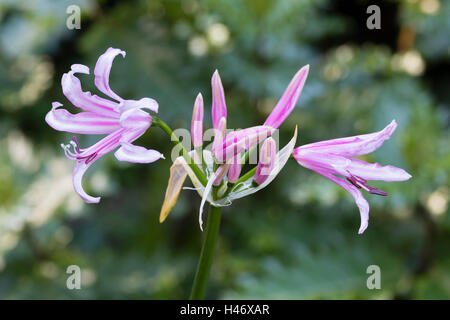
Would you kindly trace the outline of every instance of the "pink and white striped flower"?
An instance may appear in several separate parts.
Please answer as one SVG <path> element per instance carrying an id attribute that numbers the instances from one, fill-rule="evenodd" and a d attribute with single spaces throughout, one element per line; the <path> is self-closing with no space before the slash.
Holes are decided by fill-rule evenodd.
<path id="1" fill-rule="evenodd" d="M 368 225 L 369 215 L 369 205 L 359 189 L 363 189 L 372 194 L 386 196 L 387 193 L 367 184 L 367 180 L 401 181 L 408 180 L 412 176 L 402 169 L 392 166 L 382 166 L 377 163 L 371 164 L 365 162 L 354 157 L 370 153 L 381 147 L 385 140 L 389 139 L 396 128 L 397 124 L 394 120 L 381 131 L 369 134 L 330 140 L 309 144 L 296 148 L 293 153 L 294 157 L 300 165 L 314 171 L 337 184 L 343 188 L 352 195 L 360 211 L 361 219 L 361 223 L 358 233 L 360 234 L 364 232 Z"/>
<path id="2" fill-rule="evenodd" d="M 67 145 L 62 145 L 67 157 L 76 162 L 73 173 L 73 184 L 75 190 L 86 203 L 96 203 L 100 202 L 100 197 L 93 197 L 87 194 L 82 187 L 82 176 L 95 161 L 104 155 L 116 149 L 115 156 L 118 160 L 136 163 L 150 163 L 164 157 L 157 151 L 134 145 L 131 143 L 138 138 L 150 127 L 152 118 L 143 108 L 158 113 L 158 103 L 150 98 L 143 98 L 139 100 L 126 100 L 117 95 L 109 86 L 109 75 L 114 58 L 120 54 L 124 57 L 126 53 L 120 49 L 110 48 L 100 56 L 94 70 L 96 88 L 112 99 L 106 99 L 82 90 L 81 81 L 74 75 L 78 73 L 89 74 L 89 68 L 84 65 L 76 64 L 72 65 L 71 70 L 63 75 L 61 83 L 64 94 L 71 103 L 84 111 L 73 114 L 62 108 L 60 102 L 54 102 L 50 111 L 45 118 L 46 122 L 55 130 L 83 134 L 106 134 L 107 136 L 92 146 L 84 149 L 80 148 L 76 137 Z"/>

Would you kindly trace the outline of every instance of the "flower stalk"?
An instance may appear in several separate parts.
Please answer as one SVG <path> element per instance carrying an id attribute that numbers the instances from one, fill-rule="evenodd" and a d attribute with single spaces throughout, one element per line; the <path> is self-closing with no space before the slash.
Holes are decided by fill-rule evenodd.
<path id="1" fill-rule="evenodd" d="M 207 223 L 206 232 L 195 277 L 190 297 L 190 300 L 200 300 L 204 299 L 208 283 L 211 268 L 213 260 L 215 247 L 218 235 L 221 217 L 221 207 L 216 207 L 211 205 Z"/>

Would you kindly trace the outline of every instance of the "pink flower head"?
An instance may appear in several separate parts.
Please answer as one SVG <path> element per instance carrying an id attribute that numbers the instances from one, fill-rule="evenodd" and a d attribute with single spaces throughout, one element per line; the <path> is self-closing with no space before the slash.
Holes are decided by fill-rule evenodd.
<path id="1" fill-rule="evenodd" d="M 299 98 L 306 80 L 309 70 L 309 65 L 306 65 L 299 70 L 294 76 L 280 99 L 277 104 L 268 117 L 263 125 L 274 127 L 272 128 L 278 128 L 284 121 L 288 117 L 295 107 Z"/>
<path id="2" fill-rule="evenodd" d="M 372 194 L 387 196 L 386 192 L 370 186 L 366 182 L 370 180 L 399 181 L 407 180 L 412 176 L 402 169 L 391 166 L 380 166 L 378 163 L 370 164 L 358 159 L 352 158 L 360 155 L 364 155 L 372 152 L 379 148 L 392 134 L 395 130 L 397 125 L 394 119 L 391 123 L 382 130 L 374 133 L 319 142 L 306 145 L 296 148 L 293 153 L 295 158 L 300 165 L 312 170 L 339 185 L 352 195 L 360 211 L 361 219 L 361 223 L 358 234 L 362 234 L 368 225 L 369 215 L 369 205 L 359 189 L 363 189 Z"/>
<path id="3" fill-rule="evenodd" d="M 191 130 L 191 134 L 193 145 L 196 148 L 201 147 L 203 143 L 203 119 L 204 113 L 203 98 L 201 94 L 202 93 L 199 93 L 194 104 L 193 115 L 192 113 Z"/>
<path id="4" fill-rule="evenodd" d="M 71 114 L 66 110 L 58 107 L 63 106 L 58 102 L 53 102 L 52 108 L 45 117 L 47 123 L 56 130 L 82 134 L 104 134 L 108 135 L 92 146 L 84 149 L 80 148 L 76 137 L 67 145 L 62 145 L 66 155 L 70 159 L 76 161 L 73 173 L 73 184 L 75 190 L 86 203 L 96 203 L 100 202 L 100 197 L 93 197 L 87 194 L 82 187 L 82 176 L 95 161 L 107 153 L 119 148 L 115 153 L 115 157 L 120 161 L 125 161 L 137 163 L 150 163 L 164 157 L 157 151 L 134 145 L 131 143 L 138 138 L 150 127 L 152 118 L 143 108 L 157 113 L 158 105 L 156 101 L 150 98 L 143 98 L 139 100 L 125 100 L 112 91 L 109 85 L 109 76 L 112 63 L 115 57 L 120 54 L 125 58 L 125 52 L 118 49 L 110 48 L 99 57 L 94 72 L 96 88 L 112 99 L 106 99 L 82 90 L 81 82 L 74 74 L 79 73 L 89 74 L 89 67 L 78 64 L 72 65 L 71 70 L 62 77 L 62 85 L 63 93 L 71 103 L 84 111 L 76 114 Z"/>

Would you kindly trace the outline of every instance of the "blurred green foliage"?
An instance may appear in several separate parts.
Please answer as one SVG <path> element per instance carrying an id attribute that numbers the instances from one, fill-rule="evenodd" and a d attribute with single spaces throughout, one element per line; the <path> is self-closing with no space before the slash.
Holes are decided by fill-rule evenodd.
<path id="1" fill-rule="evenodd" d="M 91 194 L 104 196 L 98 205 L 84 205 L 71 187 L 72 162 L 65 158 L 59 144 L 70 140 L 70 135 L 52 130 L 43 120 L 53 100 L 72 108 L 61 92 L 60 77 L 76 62 L 93 67 L 99 55 L 112 46 L 127 51 L 126 59 L 116 58 L 111 74 L 111 86 L 123 97 L 135 99 L 150 96 L 160 101 L 160 116 L 174 127 L 188 127 L 196 94 L 202 91 L 208 106 L 211 100 L 210 77 L 215 69 L 220 70 L 226 93 L 230 127 L 239 128 L 262 123 L 294 74 L 302 65 L 311 64 L 310 73 L 298 106 L 281 128 L 282 141 L 287 141 L 298 123 L 299 144 L 380 130 L 395 117 L 400 126 L 389 142 L 365 159 L 404 168 L 414 177 L 406 182 L 376 184 L 390 195 L 384 198 L 367 195 L 372 211 L 368 230 L 358 237 L 359 213 L 350 196 L 334 184 L 290 162 L 269 187 L 224 209 L 224 215 L 208 298 L 274 298 L 443 299 L 450 298 L 449 128 L 450 2 L 439 0 L 389 1 L 382 5 L 382 30 L 368 30 L 365 26 L 367 1 L 296 0 L 158 1 L 24 1 L 2 0 L 0 8 L 0 299 L 88 298 L 167 299 L 188 297 L 203 237 L 196 221 L 200 199 L 194 191 L 185 190 L 165 224 L 157 222 L 171 165 L 169 159 L 150 165 L 133 165 L 116 161 L 110 154 L 90 168 L 84 182 Z M 170 155 L 170 148 L 163 133 L 152 127 L 139 143 Z M 82 291 L 66 289 L 66 267 L 73 264 L 82 268 Z M 68 30 L 66 8 L 73 3 L 82 7 L 81 30 Z M 373 264 L 382 268 L 382 290 L 368 290 L 366 268 Z M 94 91 L 92 76 L 82 76 L 84 89 Z M 98 137 L 80 137 L 82 145 L 92 144 Z"/>

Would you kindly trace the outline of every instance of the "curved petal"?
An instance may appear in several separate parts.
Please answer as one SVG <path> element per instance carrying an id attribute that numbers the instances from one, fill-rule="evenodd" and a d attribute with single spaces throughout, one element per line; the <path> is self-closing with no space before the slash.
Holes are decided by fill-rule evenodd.
<path id="1" fill-rule="evenodd" d="M 89 74 L 89 68 L 86 66 L 78 64 L 73 64 L 70 72 L 63 74 L 61 82 L 63 92 L 66 97 L 72 104 L 81 109 L 98 114 L 115 118 L 119 118 L 119 113 L 116 109 L 118 104 L 112 101 L 100 97 L 96 95 L 93 95 L 89 92 L 83 92 L 80 80 L 74 75 L 77 73 Z"/>
<path id="2" fill-rule="evenodd" d="M 294 76 L 280 99 L 277 104 L 268 117 L 265 122 L 264 125 L 273 127 L 278 128 L 284 121 L 288 117 L 295 107 L 299 98 L 306 80 L 309 70 L 309 65 L 306 65 L 299 70 Z"/>
<path id="3" fill-rule="evenodd" d="M 156 113 L 158 113 L 158 109 L 159 107 L 157 101 L 153 99 L 147 97 L 139 100 L 132 100 L 130 99 L 121 101 L 120 105 L 119 103 L 119 108 L 121 112 L 122 112 L 133 109 L 147 109 Z"/>
<path id="4" fill-rule="evenodd" d="M 212 113 L 213 129 L 217 129 L 220 121 L 222 117 L 227 118 L 227 111 L 223 86 L 219 74 L 217 70 L 213 74 L 211 81 L 212 91 Z"/>
<path id="5" fill-rule="evenodd" d="M 358 159 L 350 159 L 350 163 L 347 167 L 347 170 L 352 174 L 360 177 L 366 180 L 372 180 L 395 181 L 404 181 L 410 179 L 411 175 L 404 170 L 390 165 L 382 166 L 377 163 L 368 163 Z"/>
<path id="6" fill-rule="evenodd" d="M 144 131 L 150 127 L 152 119 L 150 115 L 146 112 L 140 109 L 131 109 L 122 113 L 120 119 L 120 124 L 122 128 L 130 129 L 134 130 L 139 129 Z"/>
<path id="7" fill-rule="evenodd" d="M 165 157 L 161 153 L 155 150 L 145 148 L 140 146 L 136 146 L 130 143 L 123 143 L 121 147 L 114 153 L 115 157 L 120 161 L 125 161 L 135 163 L 150 163 Z"/>
<path id="8" fill-rule="evenodd" d="M 369 216 L 369 205 L 360 190 L 353 185 L 348 183 L 347 181 L 341 178 L 336 177 L 331 174 L 318 170 L 314 170 L 319 174 L 339 185 L 352 195 L 358 208 L 359 208 L 361 220 L 359 229 L 358 234 L 362 234 L 368 226 Z"/>
<path id="9" fill-rule="evenodd" d="M 72 114 L 64 109 L 59 109 L 57 108 L 63 105 L 57 102 L 52 102 L 52 110 L 48 112 L 45 118 L 46 122 L 53 128 L 56 130 L 84 134 L 109 134 L 120 128 L 119 119 L 107 117 L 89 112 L 83 112 L 76 114 Z"/>
<path id="10" fill-rule="evenodd" d="M 82 178 L 87 169 L 99 158 L 97 158 L 92 161 L 86 164 L 85 161 L 77 162 L 74 168 L 73 174 L 72 177 L 73 185 L 75 190 L 82 199 L 87 203 L 97 203 L 99 202 L 101 198 L 99 197 L 93 197 L 87 194 L 84 190 L 82 186 Z"/>
<path id="11" fill-rule="evenodd" d="M 124 100 L 111 90 L 109 84 L 109 80 L 110 72 L 114 58 L 120 54 L 125 58 L 126 52 L 119 49 L 109 47 L 106 52 L 99 57 L 94 70 L 95 80 L 95 85 L 101 92 L 118 101 Z"/>
<path id="12" fill-rule="evenodd" d="M 379 148 L 383 144 L 385 140 L 389 139 L 392 134 L 395 130 L 397 126 L 396 120 L 391 120 L 393 121 L 382 130 L 374 133 L 349 137 L 335 139 L 304 145 L 299 148 L 302 149 L 307 149 L 313 151 L 324 153 L 331 153 L 339 155 L 352 157 L 367 154 L 372 152 Z"/>

